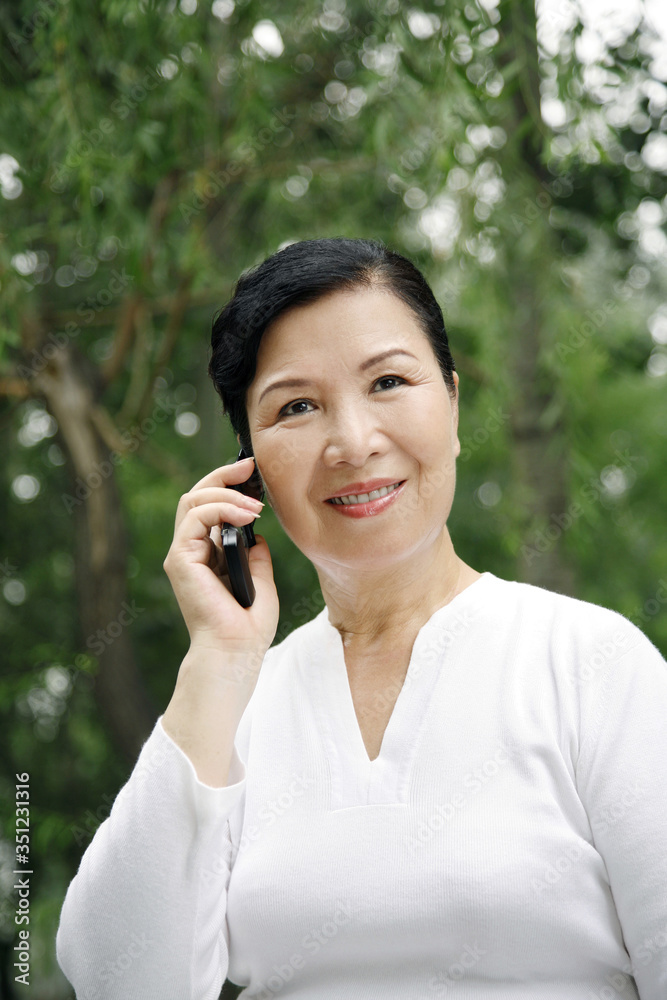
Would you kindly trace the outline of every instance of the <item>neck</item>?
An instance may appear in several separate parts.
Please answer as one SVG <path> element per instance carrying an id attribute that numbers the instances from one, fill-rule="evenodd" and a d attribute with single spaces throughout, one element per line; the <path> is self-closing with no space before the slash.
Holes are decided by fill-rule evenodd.
<path id="1" fill-rule="evenodd" d="M 427 547 L 411 554 L 401 563 L 377 569 L 361 569 L 329 563 L 316 568 L 331 623 L 340 633 L 345 647 L 351 651 L 377 650 L 382 648 L 411 645 L 419 630 L 438 608 L 442 607 L 482 575 L 461 560 L 455 553 L 446 525 L 436 540 Z"/>

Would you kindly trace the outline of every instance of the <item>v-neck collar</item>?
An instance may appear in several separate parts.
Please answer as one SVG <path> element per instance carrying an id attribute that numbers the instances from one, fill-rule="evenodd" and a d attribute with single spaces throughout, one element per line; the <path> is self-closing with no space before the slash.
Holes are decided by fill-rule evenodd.
<path id="1" fill-rule="evenodd" d="M 331 810 L 374 804 L 407 804 L 412 766 L 419 744 L 421 731 L 436 683 L 448 673 L 440 667 L 448 655 L 455 655 L 455 631 L 450 627 L 458 620 L 465 626 L 465 606 L 479 600 L 494 575 L 487 571 L 445 605 L 437 610 L 418 632 L 411 653 L 408 669 L 383 737 L 379 755 L 371 762 L 365 746 L 354 707 L 340 633 L 331 623 L 326 606 L 313 621 L 307 668 L 309 680 L 312 684 L 314 707 L 329 764 L 332 782 Z"/>

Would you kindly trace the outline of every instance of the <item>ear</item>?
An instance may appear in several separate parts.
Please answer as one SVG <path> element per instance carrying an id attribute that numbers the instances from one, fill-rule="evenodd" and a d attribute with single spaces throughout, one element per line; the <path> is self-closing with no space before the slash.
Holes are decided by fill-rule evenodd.
<path id="1" fill-rule="evenodd" d="M 451 375 L 456 386 L 457 391 L 455 401 L 450 395 L 450 401 L 452 408 L 452 423 L 454 438 L 454 451 L 455 457 L 459 456 L 461 451 L 461 447 L 458 435 L 459 413 L 459 378 L 458 374 L 455 370 Z"/>
<path id="2" fill-rule="evenodd" d="M 236 438 L 237 436 L 237 441 L 240 447 L 240 434 L 237 433 Z"/>

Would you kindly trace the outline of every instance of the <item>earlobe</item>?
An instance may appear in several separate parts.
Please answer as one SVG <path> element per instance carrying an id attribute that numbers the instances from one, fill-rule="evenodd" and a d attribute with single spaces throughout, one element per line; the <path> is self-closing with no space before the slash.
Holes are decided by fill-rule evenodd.
<path id="1" fill-rule="evenodd" d="M 459 413 L 459 378 L 458 374 L 455 370 L 452 374 L 453 381 L 456 387 L 456 396 L 453 405 L 453 429 L 455 440 L 455 446 L 454 451 L 455 457 L 458 457 L 461 451 L 461 446 L 458 437 Z"/>

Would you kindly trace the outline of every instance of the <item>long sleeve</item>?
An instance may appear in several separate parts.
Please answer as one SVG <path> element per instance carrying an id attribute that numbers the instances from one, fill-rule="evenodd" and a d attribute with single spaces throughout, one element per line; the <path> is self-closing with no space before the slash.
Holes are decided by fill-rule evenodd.
<path id="1" fill-rule="evenodd" d="M 637 642 L 619 658 L 610 658 L 598 667 L 598 675 L 585 683 L 597 683 L 597 694 L 579 760 L 578 786 L 590 820 L 595 845 L 604 861 L 630 961 L 616 987 L 629 975 L 634 975 L 641 1000 L 663 1000 L 667 995 L 667 665 L 655 646 L 636 629 Z"/>
<path id="2" fill-rule="evenodd" d="M 117 796 L 109 817 L 101 824 L 86 851 L 64 899 L 56 941 L 58 963 L 76 991 L 78 1000 L 217 1000 L 228 967 L 227 896 L 232 856 L 229 820 L 246 792 L 246 767 L 234 749 L 227 787 L 213 788 L 201 783 L 190 760 L 163 730 L 160 717 L 140 753 L 132 774 Z"/>

